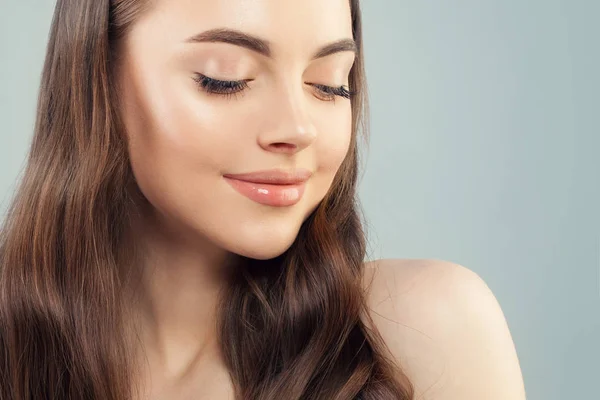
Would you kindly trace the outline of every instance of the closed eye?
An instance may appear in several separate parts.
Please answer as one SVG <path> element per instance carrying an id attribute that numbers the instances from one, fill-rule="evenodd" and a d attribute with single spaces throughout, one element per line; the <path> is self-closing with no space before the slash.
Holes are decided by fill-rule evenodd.
<path id="1" fill-rule="evenodd" d="M 252 79 L 233 81 L 218 80 L 199 73 L 196 73 L 193 78 L 200 89 L 207 93 L 229 97 L 240 93 L 249 88 L 248 82 L 252 82 Z M 322 100 L 327 101 L 334 101 L 336 96 L 349 99 L 356 94 L 346 86 L 334 87 L 320 84 L 308 83 L 307 84 L 315 88 L 318 92 L 317 96 Z"/>
<path id="2" fill-rule="evenodd" d="M 309 84 L 319 90 L 325 97 L 324 101 L 325 100 L 330 101 L 334 100 L 336 96 L 344 98 L 349 99 L 357 93 L 352 91 L 346 86 L 334 87 L 318 84 Z"/>
<path id="3" fill-rule="evenodd" d="M 193 79 L 198 85 L 200 89 L 210 94 L 222 95 L 228 97 L 239 93 L 249 87 L 247 83 L 252 79 L 235 81 L 230 81 L 218 80 L 199 73 L 196 73 Z"/>

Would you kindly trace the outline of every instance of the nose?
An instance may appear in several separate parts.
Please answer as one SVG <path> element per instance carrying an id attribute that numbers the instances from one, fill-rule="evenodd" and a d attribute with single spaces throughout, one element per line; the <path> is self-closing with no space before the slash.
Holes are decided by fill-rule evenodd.
<path id="1" fill-rule="evenodd" d="M 267 121 L 266 128 L 261 131 L 258 137 L 259 145 L 264 149 L 272 152 L 294 154 L 304 149 L 314 142 L 317 136 L 317 130 L 311 118 L 308 101 L 306 94 L 301 87 L 297 88 L 290 88 L 288 87 L 281 96 L 275 98 L 270 109 L 265 110 Z"/>

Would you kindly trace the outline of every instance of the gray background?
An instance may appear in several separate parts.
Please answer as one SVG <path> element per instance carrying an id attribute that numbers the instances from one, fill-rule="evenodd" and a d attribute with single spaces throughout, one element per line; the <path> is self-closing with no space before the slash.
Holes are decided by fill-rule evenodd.
<path id="1" fill-rule="evenodd" d="M 600 399 L 600 217 L 599 152 L 600 70 L 600 2 L 579 0 L 471 0 L 443 1 L 363 0 L 368 79 L 371 97 L 372 137 L 360 194 L 369 222 L 370 258 L 436 258 L 454 261 L 474 270 L 486 281 L 502 305 L 519 354 L 529 400 Z M 22 169 L 31 137 L 39 80 L 54 1 L 1 0 L 0 21 L 0 214 L 4 213 Z"/>

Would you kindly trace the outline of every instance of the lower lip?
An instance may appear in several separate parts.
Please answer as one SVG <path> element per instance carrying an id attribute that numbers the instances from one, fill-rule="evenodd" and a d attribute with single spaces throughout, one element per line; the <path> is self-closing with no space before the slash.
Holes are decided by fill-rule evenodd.
<path id="1" fill-rule="evenodd" d="M 265 205 L 277 207 L 282 207 L 291 206 L 299 202 L 305 190 L 305 183 L 286 185 L 278 185 L 243 181 L 231 178 L 225 177 L 225 180 L 236 190 L 241 194 L 258 203 Z"/>

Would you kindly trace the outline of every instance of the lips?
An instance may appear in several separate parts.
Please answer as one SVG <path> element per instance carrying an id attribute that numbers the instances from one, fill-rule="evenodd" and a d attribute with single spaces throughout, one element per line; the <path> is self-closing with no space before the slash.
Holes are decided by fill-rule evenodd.
<path id="1" fill-rule="evenodd" d="M 302 169 L 292 170 L 293 171 L 277 170 L 270 170 L 239 174 L 228 174 L 224 175 L 225 180 L 238 192 L 248 198 L 260 204 L 277 207 L 282 207 L 291 206 L 298 203 L 301 199 L 305 190 L 305 182 L 309 179 L 312 174 L 310 171 Z"/>
<path id="2" fill-rule="evenodd" d="M 225 177 L 239 180 L 247 182 L 272 184 L 277 185 L 282 185 L 299 184 L 305 182 L 311 177 L 312 173 L 311 171 L 305 169 L 287 170 L 274 169 L 240 174 L 226 174 Z"/>

